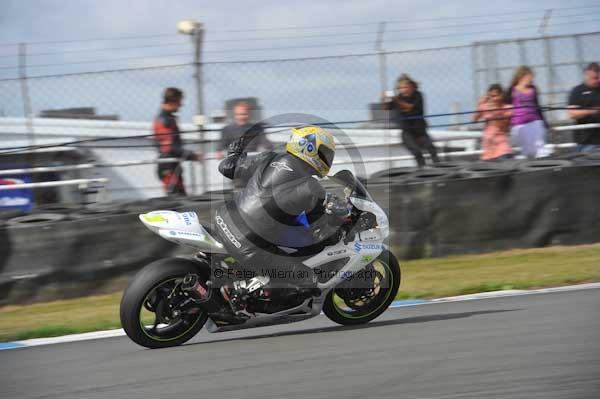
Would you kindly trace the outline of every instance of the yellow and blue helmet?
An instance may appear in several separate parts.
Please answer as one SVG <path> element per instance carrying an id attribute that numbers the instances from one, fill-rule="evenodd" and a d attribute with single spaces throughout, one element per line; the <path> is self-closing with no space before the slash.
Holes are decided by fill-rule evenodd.
<path id="1" fill-rule="evenodd" d="M 306 162 L 316 170 L 322 178 L 328 174 L 333 162 L 335 151 L 334 137 L 331 133 L 317 126 L 306 126 L 301 128 L 293 128 L 291 136 L 286 146 L 287 152 Z"/>

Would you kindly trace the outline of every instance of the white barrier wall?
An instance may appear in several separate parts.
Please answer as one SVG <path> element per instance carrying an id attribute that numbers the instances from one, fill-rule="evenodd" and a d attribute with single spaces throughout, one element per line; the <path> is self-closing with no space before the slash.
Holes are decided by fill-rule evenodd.
<path id="1" fill-rule="evenodd" d="M 116 166 L 91 169 L 89 177 L 107 177 L 109 181 L 107 189 L 109 199 L 140 199 L 162 196 L 163 192 L 156 173 L 156 165 L 148 164 L 128 166 L 116 165 L 133 161 L 149 161 L 157 159 L 157 151 L 151 139 L 128 139 L 110 140 L 91 143 L 94 156 L 93 162 Z M 364 162 L 369 159 L 405 156 L 410 155 L 400 144 L 400 130 L 368 129 L 344 129 L 345 137 L 339 140 L 342 144 L 350 144 L 351 151 L 339 144 L 336 156 L 338 163 L 332 170 L 349 169 L 360 175 L 368 175 L 390 166 L 409 166 L 415 163 L 410 159 L 401 159 L 390 163 L 386 161 L 376 162 Z M 73 141 L 105 137 L 121 138 L 131 136 L 151 135 L 151 122 L 76 120 L 40 118 L 33 118 L 33 135 L 36 145 L 60 144 Z M 6 118 L 0 118 L 0 149 L 30 145 L 25 118 Z M 222 137 L 219 131 L 205 132 L 205 139 L 216 141 L 207 145 L 206 164 L 208 175 L 208 190 L 217 190 L 227 185 L 227 181 L 218 173 L 217 167 L 220 161 L 214 158 L 214 153 L 219 147 L 218 140 Z M 429 132 L 436 141 L 453 140 L 451 144 L 471 151 L 476 149 L 476 140 L 481 136 L 480 132 L 437 130 L 433 129 Z M 201 193 L 201 163 L 183 162 L 184 176 L 189 193 Z M 269 138 L 281 148 L 289 136 L 287 131 L 270 134 Z M 184 134 L 185 140 L 200 141 L 200 132 Z M 180 123 L 180 130 L 191 131 L 197 129 L 193 124 Z M 206 125 L 207 129 L 220 129 L 223 125 Z M 199 145 L 188 145 L 189 150 L 198 150 Z"/>

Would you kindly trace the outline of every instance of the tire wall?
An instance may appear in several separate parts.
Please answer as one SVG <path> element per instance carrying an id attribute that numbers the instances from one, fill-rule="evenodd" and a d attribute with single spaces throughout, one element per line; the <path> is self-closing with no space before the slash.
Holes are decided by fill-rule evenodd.
<path id="1" fill-rule="evenodd" d="M 43 223 L 22 226 L 5 224 L 3 234 L 8 240 L 8 245 L 3 249 L 0 279 L 0 304 L 29 302 L 35 300 L 46 300 L 86 295 L 101 287 L 103 283 L 125 275 L 146 263 L 171 254 L 175 246 L 152 233 L 139 222 L 138 214 L 130 214 L 99 216 L 82 219 Z"/>
<path id="2" fill-rule="evenodd" d="M 452 178 L 415 183 L 405 177 L 399 184 L 389 183 L 389 196 L 382 199 L 390 204 L 388 209 L 391 228 L 390 244 L 398 256 L 405 259 L 458 254 L 481 253 L 518 248 L 528 248 L 552 245 L 570 245 L 600 242 L 600 162 L 572 163 L 566 160 L 522 162 L 503 171 L 477 172 L 468 177 Z M 386 190 L 380 189 L 374 192 L 376 198 Z M 469 176 L 469 170 L 462 170 L 462 176 Z"/>
<path id="3" fill-rule="evenodd" d="M 570 245 L 600 242 L 600 160 L 577 158 L 577 162 L 568 160 L 520 162 L 496 166 L 453 168 L 451 173 L 424 173 L 420 171 L 375 178 L 368 182 L 368 189 L 390 216 L 391 233 L 389 241 L 393 251 L 400 259 L 411 259 L 553 245 Z M 219 194 L 176 200 L 157 199 L 129 204 L 105 204 L 87 209 L 58 212 L 58 208 L 44 210 L 44 217 L 37 221 L 34 215 L 0 215 L 0 305 L 75 297 L 101 292 L 105 285 L 119 279 L 125 280 L 130 273 L 157 259 L 191 251 L 169 243 L 147 230 L 138 219 L 139 213 L 160 209 L 197 212 L 201 221 L 209 221 L 211 211 L 224 199 Z"/>
<path id="4" fill-rule="evenodd" d="M 0 305 L 60 299 L 114 291 L 115 283 L 121 288 L 126 282 L 128 276 L 146 264 L 158 259 L 187 251 L 161 238 L 145 228 L 138 218 L 138 214 L 159 209 L 168 209 L 197 212 L 201 220 L 208 220 L 210 202 L 191 202 L 154 199 L 144 202 L 103 204 L 85 209 L 75 208 L 70 212 L 57 213 L 58 208 L 28 215 L 5 213 L 0 214 Z"/>

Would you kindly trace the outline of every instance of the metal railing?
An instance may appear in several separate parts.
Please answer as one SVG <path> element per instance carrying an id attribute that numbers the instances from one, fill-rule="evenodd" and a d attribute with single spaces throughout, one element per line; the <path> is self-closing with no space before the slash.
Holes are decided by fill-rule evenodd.
<path id="1" fill-rule="evenodd" d="M 59 172 L 72 171 L 87 170 L 95 168 L 118 167 L 134 166 L 150 164 L 172 163 L 182 161 L 177 158 L 159 158 L 161 159 L 145 160 L 126 161 L 107 163 L 91 163 L 62 166 L 40 167 L 29 168 L 11 169 L 0 170 L 0 176 L 27 174 L 33 174 L 53 172 Z"/>
<path id="2" fill-rule="evenodd" d="M 54 187 L 67 186 L 71 186 L 75 185 L 82 189 L 88 188 L 89 185 L 95 183 L 106 184 L 109 180 L 106 178 L 94 178 L 90 179 L 78 179 L 66 180 L 52 181 L 31 183 L 27 183 L 4 185 L 0 185 L 0 191 L 5 190 L 14 190 L 23 189 L 42 188 Z"/>
<path id="3" fill-rule="evenodd" d="M 96 202 L 104 202 L 106 199 L 106 186 L 109 182 L 109 178 L 92 178 L 88 179 L 76 179 L 53 181 L 14 184 L 6 185 L 0 185 L 0 191 L 7 191 L 25 189 L 39 189 L 72 186 L 77 186 L 81 190 L 87 189 L 92 184 L 100 184 L 100 187 L 93 187 L 98 190 L 97 194 Z"/>
<path id="4" fill-rule="evenodd" d="M 563 126 L 557 126 L 550 129 L 558 132 L 567 131 L 583 130 L 596 128 L 600 128 L 600 123 L 590 123 L 588 124 L 569 125 Z"/>
<path id="5" fill-rule="evenodd" d="M 0 176 L 5 176 L 54 172 L 62 172 L 88 170 L 96 168 L 117 168 L 133 166 L 180 162 L 183 161 L 177 158 L 161 158 L 157 159 L 149 159 L 125 161 L 117 161 L 106 163 L 86 163 L 73 165 L 24 168 L 0 170 Z M 106 197 L 106 189 L 109 179 L 104 177 L 98 178 L 78 179 L 9 185 L 0 185 L 0 190 L 9 190 L 77 185 L 85 189 L 91 184 L 102 184 L 102 198 Z M 360 160 L 364 164 L 386 163 L 401 161 L 413 161 L 414 157 L 410 155 L 399 155 L 393 156 L 387 155 L 385 156 L 373 156 Z M 441 142 L 446 145 L 454 141 L 477 140 L 481 139 L 481 132 L 461 133 L 448 137 L 433 138 L 434 142 Z M 339 145 L 339 149 L 374 149 L 392 146 L 402 146 L 401 140 L 387 143 L 361 143 L 354 145 Z M 552 130 L 560 133 L 600 127 L 600 124 L 581 124 L 553 127 Z M 440 152 L 439 156 L 471 156 L 481 154 L 481 150 Z M 570 148 L 575 147 L 576 143 L 563 143 L 559 144 L 547 144 L 546 147 L 551 153 L 560 148 Z M 357 162 L 352 159 L 337 159 L 333 165 L 348 165 Z M 205 156 L 204 160 L 218 160 L 214 153 Z M 395 131 L 385 131 L 390 135 Z M 369 129 L 375 131 L 380 129 Z M 519 150 L 518 146 L 515 150 Z"/>

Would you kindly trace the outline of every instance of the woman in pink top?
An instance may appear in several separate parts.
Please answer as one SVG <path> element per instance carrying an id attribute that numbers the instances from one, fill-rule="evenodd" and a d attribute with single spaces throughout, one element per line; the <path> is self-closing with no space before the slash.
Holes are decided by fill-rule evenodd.
<path id="1" fill-rule="evenodd" d="M 500 160 L 512 158 L 512 150 L 509 140 L 509 120 L 511 116 L 511 111 L 508 106 L 504 103 L 502 87 L 498 84 L 494 84 L 489 87 L 486 95 L 478 103 L 477 111 L 472 119 L 476 122 L 482 120 L 486 121 L 482 141 L 482 147 L 483 151 L 481 155 L 481 160 Z"/>
<path id="2" fill-rule="evenodd" d="M 513 110 L 511 121 L 512 133 L 515 137 L 521 150 L 521 153 L 528 158 L 537 158 L 549 155 L 548 151 L 545 149 L 547 124 L 539 107 L 537 90 L 533 83 L 533 72 L 528 66 L 521 66 L 515 71 L 507 97 L 507 103 L 512 104 Z"/>

